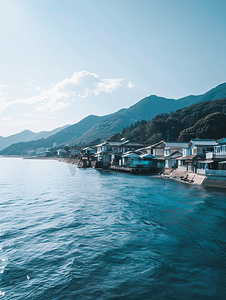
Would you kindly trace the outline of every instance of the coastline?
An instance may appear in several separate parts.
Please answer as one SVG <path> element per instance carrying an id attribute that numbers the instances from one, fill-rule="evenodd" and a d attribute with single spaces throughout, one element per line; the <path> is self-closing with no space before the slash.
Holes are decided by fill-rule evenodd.
<path id="1" fill-rule="evenodd" d="M 159 173 L 159 176 L 165 179 L 172 179 L 180 181 L 189 184 L 193 184 L 216 188 L 226 189 L 226 177 L 222 177 L 212 176 L 201 175 L 194 173 L 186 171 L 181 171 L 177 169 L 164 169 L 163 173 Z M 51 160 L 56 160 L 60 162 L 70 163 L 71 164 L 78 165 L 79 159 L 75 158 L 52 157 L 38 157 L 32 156 L 28 157 L 24 156 L 12 156 L 8 155 L 10 156 L 0 156 L 3 157 L 19 158 L 26 159 Z"/>
<path id="2" fill-rule="evenodd" d="M 207 187 L 222 188 L 226 189 L 226 178 L 222 177 L 212 176 L 201 175 L 194 173 L 186 171 L 181 171 L 177 169 L 173 170 L 174 169 L 165 169 L 161 175 L 159 175 L 163 178 L 168 179 L 173 179 L 190 184 L 195 184 L 205 186 Z"/>

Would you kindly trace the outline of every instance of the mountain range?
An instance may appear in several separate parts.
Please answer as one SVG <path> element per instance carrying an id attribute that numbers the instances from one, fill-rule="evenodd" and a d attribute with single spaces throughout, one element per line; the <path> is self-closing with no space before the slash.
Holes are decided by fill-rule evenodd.
<path id="1" fill-rule="evenodd" d="M 54 135 L 58 132 L 64 129 L 70 125 L 64 125 L 66 126 L 59 127 L 51 131 L 43 131 L 36 133 L 29 130 L 25 130 L 19 133 L 5 137 L 0 136 L 0 150 L 1 150 L 15 143 L 20 142 L 34 141 L 36 140 L 49 138 L 47 137 Z"/>
<path id="2" fill-rule="evenodd" d="M 187 142 L 194 138 L 207 139 L 219 139 L 226 136 L 226 98 L 221 99 L 205 101 L 175 111 L 169 114 L 166 113 L 157 115 L 150 121 L 139 121 L 129 127 L 123 129 L 122 133 L 114 135 L 108 139 L 110 140 L 118 140 L 122 138 L 148 144 L 154 144 L 162 140 Z"/>
<path id="3" fill-rule="evenodd" d="M 114 113 L 100 117 L 91 115 L 85 118 L 79 122 L 73 125 L 71 125 L 46 138 L 39 139 L 39 140 L 14 144 L 4 149 L 0 154 L 18 154 L 25 153 L 27 149 L 36 149 L 40 147 L 52 147 L 53 143 L 65 145 L 78 145 L 83 146 L 94 143 L 120 132 L 126 127 L 139 120 L 150 120 L 160 113 L 169 113 L 182 108 L 209 100 L 214 100 L 224 98 L 226 97 L 226 83 L 223 83 L 214 88 L 202 95 L 192 95 L 178 99 L 169 99 L 152 95 L 141 100 L 132 106 L 131 107 L 122 109 Z"/>

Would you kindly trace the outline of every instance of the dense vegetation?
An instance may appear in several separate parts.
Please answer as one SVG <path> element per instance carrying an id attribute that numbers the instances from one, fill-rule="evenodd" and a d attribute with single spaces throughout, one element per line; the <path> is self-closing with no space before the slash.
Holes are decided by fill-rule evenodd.
<path id="1" fill-rule="evenodd" d="M 123 129 L 122 133 L 114 135 L 109 138 L 110 140 L 119 139 L 124 137 L 131 140 L 152 144 L 164 139 L 164 140 L 177 141 L 188 141 L 193 138 L 198 138 L 207 139 L 211 138 L 216 139 L 226 136 L 226 98 L 218 100 L 202 102 L 176 111 L 169 114 L 159 114 L 150 121 L 148 122 L 145 121 L 137 122 Z"/>

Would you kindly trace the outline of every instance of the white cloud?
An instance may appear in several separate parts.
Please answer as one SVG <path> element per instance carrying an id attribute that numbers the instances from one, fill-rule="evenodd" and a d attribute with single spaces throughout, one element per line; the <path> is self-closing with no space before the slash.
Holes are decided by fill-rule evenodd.
<path id="1" fill-rule="evenodd" d="M 36 112 L 46 113 L 51 114 L 59 111 L 69 106 L 71 104 L 66 102 L 61 102 L 49 101 L 50 102 L 42 103 L 40 104 L 35 107 Z"/>
<path id="2" fill-rule="evenodd" d="M 98 83 L 94 83 L 94 85 L 97 87 L 90 93 L 94 93 L 95 95 L 99 95 L 100 93 L 101 92 L 112 93 L 114 89 L 118 88 L 117 87 L 121 86 L 120 83 L 122 79 L 103 79 L 102 81 Z"/>
<path id="3" fill-rule="evenodd" d="M 62 110 L 70 105 L 69 98 L 73 97 L 85 98 L 90 95 L 93 94 L 97 96 L 102 92 L 108 93 L 112 93 L 116 89 L 121 86 L 122 79 L 100 79 L 98 75 L 85 71 L 80 71 L 73 74 L 71 78 L 67 78 L 61 81 L 54 85 L 51 85 L 49 89 L 41 91 L 40 95 L 28 98 L 23 99 L 21 98 L 15 101 L 15 103 L 31 104 L 40 103 L 40 104 L 36 106 L 36 111 L 48 113 L 47 112 L 53 113 Z M 63 97 L 65 101 L 60 101 Z"/>
<path id="4" fill-rule="evenodd" d="M 11 104 L 12 103 L 5 101 L 9 98 L 6 96 L 2 93 L 0 93 L 0 114 L 5 110 L 11 105 Z"/>
<path id="5" fill-rule="evenodd" d="M 66 78 L 56 84 L 52 84 L 48 89 L 38 90 L 41 88 L 37 86 L 36 89 L 39 93 L 39 95 L 34 96 L 26 98 L 19 98 L 15 100 L 8 101 L 8 96 L 0 92 L 0 113 L 7 109 L 10 106 L 17 104 L 36 105 L 35 110 L 37 112 L 48 114 L 58 113 L 62 110 L 67 107 L 78 98 L 81 99 L 85 98 L 91 95 L 97 96 L 101 93 L 111 93 L 118 88 L 121 87 L 121 82 L 123 79 L 119 78 L 101 79 L 97 74 L 86 71 L 80 71 L 73 74 L 71 78 Z M 34 79 L 28 83 L 29 85 L 28 89 L 31 91 Z"/>
<path id="6" fill-rule="evenodd" d="M 129 82 L 127 85 L 127 87 L 131 88 L 131 89 L 135 87 L 136 86 L 131 83 L 133 82 Z"/>
<path id="7" fill-rule="evenodd" d="M 0 89 L 1 89 L 5 87 L 7 87 L 7 85 L 0 84 Z"/>
<path id="8" fill-rule="evenodd" d="M 92 93 L 99 96 L 100 92 L 112 93 L 114 89 L 115 89 L 121 86 L 120 83 L 123 79 L 100 79 L 98 75 L 94 73 L 90 73 L 86 71 L 82 71 L 80 72 L 75 72 L 71 78 L 69 79 L 65 79 L 54 86 L 54 88 L 61 92 L 66 93 L 68 97 L 69 96 L 73 95 L 77 95 L 82 98 L 85 98 Z"/>
<path id="9" fill-rule="evenodd" d="M 8 116 L 9 117 L 5 117 L 0 120 L 4 121 L 12 121 L 13 119 L 12 118 Z"/>
<path id="10" fill-rule="evenodd" d="M 31 112 L 32 113 L 25 113 L 21 116 L 26 117 L 30 118 L 34 116 L 35 115 Z"/>

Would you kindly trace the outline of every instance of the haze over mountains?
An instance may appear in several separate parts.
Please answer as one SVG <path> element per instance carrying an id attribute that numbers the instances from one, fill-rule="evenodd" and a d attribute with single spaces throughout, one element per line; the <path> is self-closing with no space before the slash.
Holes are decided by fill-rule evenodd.
<path id="1" fill-rule="evenodd" d="M 101 117 L 90 115 L 74 125 L 71 125 L 46 138 L 30 142 L 18 143 L 6 148 L 1 154 L 18 154 L 28 149 L 36 149 L 40 147 L 52 147 L 53 143 L 73 145 L 86 145 L 91 143 L 100 141 L 100 140 L 121 132 L 123 128 L 129 126 L 139 120 L 151 120 L 156 115 L 160 113 L 169 113 L 178 109 L 209 100 L 214 100 L 224 98 L 226 97 L 226 83 L 223 83 L 204 94 L 196 96 L 192 95 L 177 100 L 175 99 L 169 99 L 152 95 L 141 100 L 134 105 L 128 108 L 120 110 L 112 114 Z"/>
<path id="2" fill-rule="evenodd" d="M 19 133 L 5 137 L 0 136 L 0 150 L 1 150 L 15 143 L 20 142 L 21 142 L 33 141 L 45 138 L 44 139 L 48 138 L 48 137 L 53 135 L 69 126 L 70 125 L 64 125 L 66 126 L 59 127 L 51 131 L 43 131 L 36 133 L 29 130 L 25 130 Z"/>

